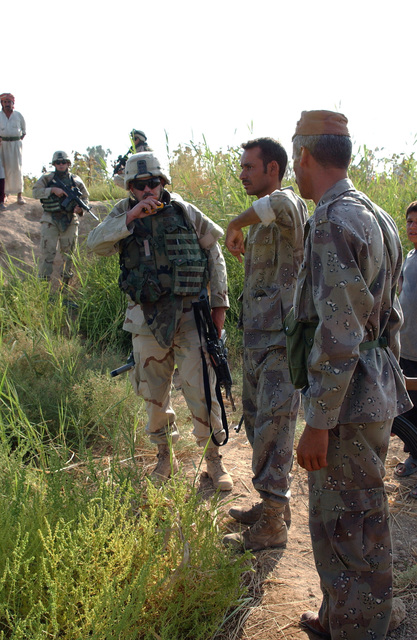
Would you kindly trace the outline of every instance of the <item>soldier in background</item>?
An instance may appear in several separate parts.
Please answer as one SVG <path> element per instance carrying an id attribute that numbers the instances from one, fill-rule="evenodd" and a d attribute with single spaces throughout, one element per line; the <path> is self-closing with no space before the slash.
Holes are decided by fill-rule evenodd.
<path id="1" fill-rule="evenodd" d="M 282 181 L 287 165 L 287 153 L 278 141 L 268 138 L 259 138 L 242 145 L 241 168 L 240 178 L 247 193 L 257 197 L 252 206 L 229 223 L 226 235 L 226 247 L 242 262 L 241 254 L 245 254 L 245 275 L 242 302 L 242 315 L 244 358 L 242 399 L 245 429 L 253 450 L 252 467 L 254 476 L 252 481 L 262 500 L 249 509 L 234 507 L 228 513 L 238 521 L 252 526 L 242 533 L 227 534 L 224 539 L 225 544 L 238 544 L 255 551 L 270 547 L 280 547 L 287 543 L 287 525 L 290 521 L 290 472 L 292 464 L 295 428 L 301 393 L 291 384 L 287 361 L 286 340 L 283 328 L 283 320 L 291 308 L 296 279 L 303 254 L 303 231 L 307 216 L 306 204 L 289 187 L 282 190 Z M 241 229 L 245 227 L 250 227 L 245 241 Z"/>
<path id="2" fill-rule="evenodd" d="M 297 447 L 297 462 L 309 472 L 309 522 L 314 556 L 322 592 L 322 603 L 318 614 L 310 611 L 303 614 L 300 624 L 323 637 L 340 640 L 384 639 L 387 633 L 392 607 L 392 549 L 387 498 L 384 487 L 384 467 L 393 418 L 411 407 L 398 363 L 401 316 L 396 290 L 401 270 L 402 252 L 397 229 L 390 216 L 357 191 L 347 175 L 352 146 L 345 115 L 328 111 L 302 112 L 293 139 L 294 169 L 301 196 L 316 202 L 315 212 L 307 222 L 304 260 L 298 275 L 294 300 L 295 319 L 316 324 L 313 345 L 306 364 L 308 381 L 303 393 L 306 426 Z"/>
<path id="3" fill-rule="evenodd" d="M 2 140 L 0 151 L 5 174 L 5 192 L 6 196 L 10 194 L 17 193 L 17 203 L 23 205 L 25 202 L 22 195 L 23 189 L 22 154 L 22 141 L 26 134 L 26 125 L 22 114 L 14 110 L 15 97 L 10 93 L 4 93 L 0 95 L 0 100 L 2 108 L 0 112 L 0 137 Z"/>
<path id="4" fill-rule="evenodd" d="M 164 187 L 170 183 L 169 175 L 153 152 L 144 152 L 131 156 L 127 161 L 124 178 L 129 197 L 119 202 L 103 222 L 89 233 L 87 246 L 99 255 L 109 256 L 119 252 L 121 269 L 119 284 L 128 295 L 129 301 L 123 328 L 132 334 L 135 369 L 129 373 L 134 391 L 144 398 L 148 415 L 147 432 L 152 443 L 158 445 L 158 462 L 152 474 L 153 479 L 163 481 L 178 470 L 178 461 L 168 445 L 175 444 L 179 437 L 171 402 L 171 382 L 176 364 L 182 381 L 182 390 L 191 414 L 194 427 L 193 433 L 199 446 L 207 447 L 205 455 L 207 471 L 215 487 L 223 491 L 232 489 L 233 482 L 223 464 L 219 449 L 210 438 L 210 424 L 219 444 L 225 439 L 220 407 L 215 395 L 215 372 L 209 363 L 212 406 L 209 416 L 204 389 L 200 342 L 191 302 L 197 300 L 202 288 L 209 284 L 213 320 L 220 334 L 228 305 L 226 269 L 224 259 L 217 241 L 223 233 L 222 229 L 190 203 L 185 202 L 176 194 L 170 194 Z"/>
<path id="5" fill-rule="evenodd" d="M 67 197 L 65 191 L 51 182 L 55 177 L 59 178 L 66 186 L 71 187 L 76 186 L 81 191 L 83 200 L 87 202 L 89 194 L 81 178 L 68 172 L 71 162 L 65 151 L 57 151 L 53 154 L 52 165 L 56 168 L 54 172 L 43 175 L 33 186 L 33 198 L 40 199 L 44 210 L 41 220 L 41 254 L 39 272 L 39 276 L 47 281 L 51 279 L 58 242 L 63 259 L 63 264 L 61 274 L 63 284 L 67 286 L 73 274 L 72 267 L 72 255 L 77 245 L 78 237 L 79 216 L 83 216 L 84 210 L 73 201 L 65 208 L 61 205 Z"/>
<path id="6" fill-rule="evenodd" d="M 119 187 L 123 189 L 124 187 L 124 176 L 125 166 L 128 158 L 133 149 L 133 145 L 123 157 L 119 156 L 115 166 L 115 173 L 113 179 L 115 184 Z M 134 153 L 137 153 L 145 151 L 152 151 L 151 147 L 147 144 L 147 138 L 144 132 L 140 130 L 133 129 L 130 134 L 130 137 L 133 142 L 135 149 Z"/>

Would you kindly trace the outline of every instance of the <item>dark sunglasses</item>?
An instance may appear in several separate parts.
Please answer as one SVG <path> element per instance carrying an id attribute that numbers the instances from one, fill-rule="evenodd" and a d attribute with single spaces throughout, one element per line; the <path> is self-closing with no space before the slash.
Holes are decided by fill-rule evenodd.
<path id="1" fill-rule="evenodd" d="M 63 165 L 68 164 L 68 161 L 66 160 L 58 160 L 53 164 L 58 165 Z"/>
<path id="2" fill-rule="evenodd" d="M 132 186 L 136 189 L 141 191 L 145 189 L 147 185 L 150 189 L 153 189 L 157 187 L 157 186 L 161 184 L 161 182 L 160 178 L 150 178 L 152 179 L 142 180 L 136 179 L 131 182 Z"/>

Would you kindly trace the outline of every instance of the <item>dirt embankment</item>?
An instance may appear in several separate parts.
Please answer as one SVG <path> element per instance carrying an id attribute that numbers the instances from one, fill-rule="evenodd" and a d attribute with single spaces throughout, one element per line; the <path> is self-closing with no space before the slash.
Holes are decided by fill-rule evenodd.
<path id="1" fill-rule="evenodd" d="M 23 265 L 31 266 L 39 260 L 40 250 L 40 221 L 42 214 L 42 208 L 40 201 L 25 197 L 25 205 L 17 205 L 16 196 L 9 196 L 5 211 L 0 211 L 0 261 L 4 264 L 8 255 L 18 260 Z M 79 232 L 80 242 L 84 239 L 88 233 L 98 222 L 86 212 L 80 219 Z M 98 202 L 92 202 L 91 205 L 95 214 L 102 219 L 109 209 L 108 205 Z M 54 266 L 53 278 L 58 279 L 62 262 L 61 257 L 58 250 Z"/>

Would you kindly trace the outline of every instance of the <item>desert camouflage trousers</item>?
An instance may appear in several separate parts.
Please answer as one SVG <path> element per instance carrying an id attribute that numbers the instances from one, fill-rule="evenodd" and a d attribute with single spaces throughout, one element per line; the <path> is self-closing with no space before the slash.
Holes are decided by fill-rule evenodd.
<path id="1" fill-rule="evenodd" d="M 300 394 L 293 386 L 290 380 L 285 347 L 256 349 L 244 348 L 243 387 L 242 397 L 244 420 L 246 433 L 253 450 L 252 461 L 253 485 L 263 499 L 270 499 L 286 503 L 290 497 L 290 475 L 293 459 L 293 449 L 295 429 L 300 400 Z"/>
<path id="2" fill-rule="evenodd" d="M 58 242 L 63 261 L 61 276 L 64 278 L 71 278 L 73 274 L 72 269 L 72 255 L 75 249 L 78 238 L 78 224 L 71 223 L 64 233 L 54 222 L 43 221 L 41 225 L 40 259 L 39 274 L 42 278 L 50 279 L 53 269 L 53 263 L 56 255 Z"/>
<path id="3" fill-rule="evenodd" d="M 215 446 L 210 437 L 209 418 L 204 389 L 200 341 L 196 326 L 192 308 L 187 308 L 183 313 L 175 334 L 172 347 L 168 349 L 161 347 L 145 323 L 140 334 L 133 334 L 132 338 L 135 366 L 130 372 L 130 380 L 136 394 L 144 397 L 148 418 L 146 430 L 153 444 L 166 444 L 169 439 L 174 445 L 180 436 L 175 421 L 175 414 L 171 402 L 171 387 L 175 364 L 179 372 L 182 391 L 191 415 L 193 426 L 193 433 L 199 446 L 205 446 L 209 439 L 208 449 Z M 211 425 L 218 443 L 225 439 L 221 416 L 221 410 L 215 394 L 215 373 L 205 353 L 208 368 L 212 399 L 211 416 Z"/>
<path id="4" fill-rule="evenodd" d="M 309 473 L 310 495 L 310 529 L 314 556 L 323 594 L 322 604 L 319 613 L 320 622 L 331 634 L 332 640 L 384 640 L 388 629 L 392 605 L 392 549 L 387 498 L 383 487 L 384 465 L 392 424 L 391 420 L 381 423 L 339 425 L 329 432 L 328 467 Z"/>

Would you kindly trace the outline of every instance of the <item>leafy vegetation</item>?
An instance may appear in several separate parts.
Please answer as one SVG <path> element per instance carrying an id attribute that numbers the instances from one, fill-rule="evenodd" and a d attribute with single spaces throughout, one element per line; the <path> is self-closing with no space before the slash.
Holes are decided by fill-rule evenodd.
<path id="1" fill-rule="evenodd" d="M 203 503 L 192 480 L 180 476 L 157 490 L 145 477 L 147 439 L 144 430 L 146 419 L 143 402 L 134 395 L 126 376 L 110 380 L 109 371 L 125 361 L 130 350 L 129 336 L 122 331 L 125 303 L 117 284 L 119 269 L 117 258 L 90 257 L 82 245 L 75 259 L 76 276 L 71 291 L 53 291 L 31 270 L 10 255 L 0 269 L 0 465 L 2 521 L 0 527 L 0 640 L 53 638 L 111 640 L 212 638 L 231 608 L 238 607 L 245 595 L 241 576 L 248 568 L 246 555 L 232 557 L 219 544 L 221 524 L 217 498 Z M 205 143 L 180 146 L 171 156 L 172 187 L 225 228 L 229 220 L 251 204 L 238 178 L 240 149 L 214 152 Z M 365 148 L 353 159 L 350 174 L 356 185 L 393 216 L 397 222 L 405 249 L 409 249 L 405 234 L 404 211 L 417 192 L 417 167 L 413 154 L 378 161 L 376 153 Z M 126 195 L 115 187 L 105 171 L 106 152 L 97 147 L 77 158 L 77 172 L 89 185 L 92 200 L 106 201 L 109 210 L 114 200 Z M 241 334 L 236 328 L 244 267 L 225 250 L 231 305 L 226 327 L 234 375 L 240 370 Z M 192 447 L 190 416 L 179 412 L 184 448 Z M 296 184 L 289 169 L 287 184 Z M 25 182 L 30 196 L 30 179 Z"/>

